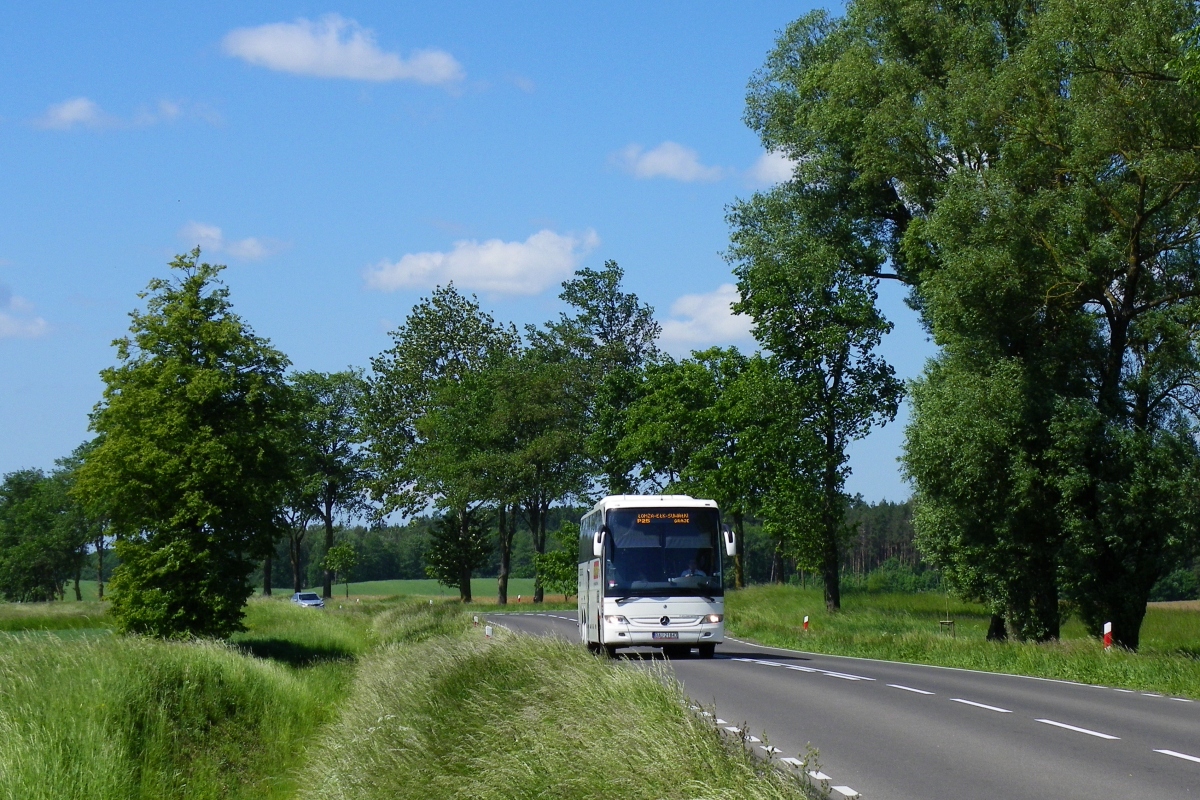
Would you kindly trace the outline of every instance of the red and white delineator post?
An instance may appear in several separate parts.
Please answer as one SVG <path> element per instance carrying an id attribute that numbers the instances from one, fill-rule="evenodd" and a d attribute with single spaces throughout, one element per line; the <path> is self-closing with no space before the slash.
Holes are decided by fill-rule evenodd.
<path id="1" fill-rule="evenodd" d="M 1111 650 L 1113 638 L 1112 635 L 1112 622 L 1105 622 L 1103 626 L 1103 645 L 1105 650 Z"/>
<path id="2" fill-rule="evenodd" d="M 809 629 L 809 616 L 805 615 L 803 619 L 803 631 L 807 632 Z"/>

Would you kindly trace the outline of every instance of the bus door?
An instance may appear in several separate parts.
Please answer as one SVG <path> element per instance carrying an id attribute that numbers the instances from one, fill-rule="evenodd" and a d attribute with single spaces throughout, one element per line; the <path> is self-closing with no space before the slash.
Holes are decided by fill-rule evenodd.
<path id="1" fill-rule="evenodd" d="M 593 558 L 586 566 L 588 570 L 587 607 L 587 625 L 588 641 L 600 642 L 600 617 L 603 607 L 602 577 L 601 570 L 601 559 Z"/>

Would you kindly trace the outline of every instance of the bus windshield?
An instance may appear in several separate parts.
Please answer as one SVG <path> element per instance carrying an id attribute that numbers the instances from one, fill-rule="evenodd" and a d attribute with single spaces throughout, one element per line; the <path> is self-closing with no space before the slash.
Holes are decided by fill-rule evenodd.
<path id="1" fill-rule="evenodd" d="M 715 508 L 659 508 L 650 509 L 613 509 L 608 512 L 606 523 L 610 532 L 607 538 L 606 596 L 676 595 L 695 596 L 717 596 L 723 593 L 719 545 L 719 515 Z"/>

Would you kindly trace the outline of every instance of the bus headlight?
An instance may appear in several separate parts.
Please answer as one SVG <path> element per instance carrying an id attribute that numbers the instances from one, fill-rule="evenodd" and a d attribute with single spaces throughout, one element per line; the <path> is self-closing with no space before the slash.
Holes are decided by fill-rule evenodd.
<path id="1" fill-rule="evenodd" d="M 627 618 L 622 615 L 608 615 L 604 617 L 606 623 L 611 624 L 629 624 Z"/>
<path id="2" fill-rule="evenodd" d="M 723 615 L 719 614 L 709 614 L 704 618 L 706 622 L 711 623 L 720 623 L 723 619 Z"/>

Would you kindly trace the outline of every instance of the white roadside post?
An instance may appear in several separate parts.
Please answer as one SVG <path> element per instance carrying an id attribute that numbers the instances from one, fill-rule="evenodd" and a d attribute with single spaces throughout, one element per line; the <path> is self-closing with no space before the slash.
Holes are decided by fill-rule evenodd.
<path id="1" fill-rule="evenodd" d="M 808 632 L 809 628 L 809 616 L 805 615 L 803 618 L 803 628 L 804 632 Z"/>
<path id="2" fill-rule="evenodd" d="M 487 625 L 485 628 L 485 638 L 490 639 L 493 635 L 493 630 L 491 625 Z"/>
<path id="3" fill-rule="evenodd" d="M 1111 649 L 1113 637 L 1112 636 L 1112 622 L 1105 622 L 1103 626 L 1103 646 L 1106 651 Z"/>

